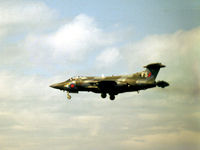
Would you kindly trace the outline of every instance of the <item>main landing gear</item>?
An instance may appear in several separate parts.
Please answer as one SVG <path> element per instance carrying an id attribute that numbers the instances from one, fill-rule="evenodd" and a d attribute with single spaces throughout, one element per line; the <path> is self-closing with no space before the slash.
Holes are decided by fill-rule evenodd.
<path id="1" fill-rule="evenodd" d="M 114 100 L 115 99 L 115 95 L 111 94 L 110 95 L 110 100 Z"/>
<path id="2" fill-rule="evenodd" d="M 106 98 L 107 94 L 106 96 L 106 93 L 101 93 L 101 97 L 104 98 Z"/>
<path id="3" fill-rule="evenodd" d="M 71 96 L 67 90 L 67 97 L 70 101 L 71 97 Z"/>
<path id="4" fill-rule="evenodd" d="M 113 94 L 109 94 L 110 98 L 110 100 L 114 100 L 115 99 L 115 95 Z M 105 93 L 101 93 L 101 97 L 104 98 L 106 98 L 107 94 Z"/>

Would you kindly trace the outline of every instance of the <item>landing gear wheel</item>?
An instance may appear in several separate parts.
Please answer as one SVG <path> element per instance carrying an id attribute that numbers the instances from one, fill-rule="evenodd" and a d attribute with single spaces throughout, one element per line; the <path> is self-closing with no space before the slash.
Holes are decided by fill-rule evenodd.
<path id="1" fill-rule="evenodd" d="M 104 98 L 106 98 L 107 94 L 106 96 L 106 93 L 101 93 L 101 97 Z"/>
<path id="2" fill-rule="evenodd" d="M 115 95 L 110 95 L 110 100 L 114 100 L 115 99 Z"/>
<path id="3" fill-rule="evenodd" d="M 70 101 L 71 98 L 71 94 L 70 96 L 68 91 L 67 93 L 67 97 Z"/>
<path id="4" fill-rule="evenodd" d="M 70 101 L 71 97 L 69 94 L 67 97 Z"/>

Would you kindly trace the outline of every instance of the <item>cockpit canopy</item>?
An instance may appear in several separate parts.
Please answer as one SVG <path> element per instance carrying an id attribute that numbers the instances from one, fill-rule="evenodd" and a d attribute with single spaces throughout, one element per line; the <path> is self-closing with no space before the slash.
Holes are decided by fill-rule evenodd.
<path id="1" fill-rule="evenodd" d="M 80 76 L 76 76 L 72 77 L 67 80 L 66 81 L 66 82 L 70 81 L 74 81 L 80 79 L 82 77 Z"/>

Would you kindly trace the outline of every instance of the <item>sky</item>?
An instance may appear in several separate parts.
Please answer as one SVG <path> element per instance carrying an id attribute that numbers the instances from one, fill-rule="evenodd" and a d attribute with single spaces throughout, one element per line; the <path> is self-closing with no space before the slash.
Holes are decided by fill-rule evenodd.
<path id="1" fill-rule="evenodd" d="M 196 0 L 144 0 L 104 0 L 100 1 L 94 0 L 64 0 L 60 1 L 48 0 L 0 0 L 0 150 L 7 150 L 80 150 L 133 150 L 189 150 L 200 150 L 200 68 L 200 1 Z M 73 76 L 92 76 L 129 74 L 144 70 L 143 66 L 155 62 L 163 62 L 167 67 L 160 70 L 157 80 L 164 80 L 170 83 L 170 86 L 164 89 L 158 88 L 150 89 L 145 91 L 125 93 L 117 96 L 115 101 L 111 101 L 107 98 L 102 100 L 99 94 L 81 92 L 77 94 L 72 94 L 72 100 L 67 100 L 66 93 L 50 88 L 50 84 L 63 81 Z"/>

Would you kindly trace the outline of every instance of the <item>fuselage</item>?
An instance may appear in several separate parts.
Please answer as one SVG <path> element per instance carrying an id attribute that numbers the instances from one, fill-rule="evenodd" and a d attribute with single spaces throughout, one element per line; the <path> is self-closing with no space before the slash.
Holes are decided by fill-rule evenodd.
<path id="1" fill-rule="evenodd" d="M 58 89 L 67 91 L 71 93 L 77 93 L 80 91 L 89 91 L 93 92 L 98 93 L 106 92 L 107 93 L 111 92 L 110 89 L 111 86 L 112 88 L 112 93 L 114 90 L 114 94 L 116 95 L 119 93 L 134 91 L 145 90 L 143 89 L 151 88 L 156 86 L 156 84 L 154 81 L 150 81 L 146 80 L 146 78 L 141 76 L 141 73 L 135 73 L 137 74 L 125 75 L 117 76 L 97 77 L 75 77 L 71 78 L 66 81 L 59 83 L 57 83 L 50 86 Z M 102 86 L 101 83 L 104 83 Z"/>

